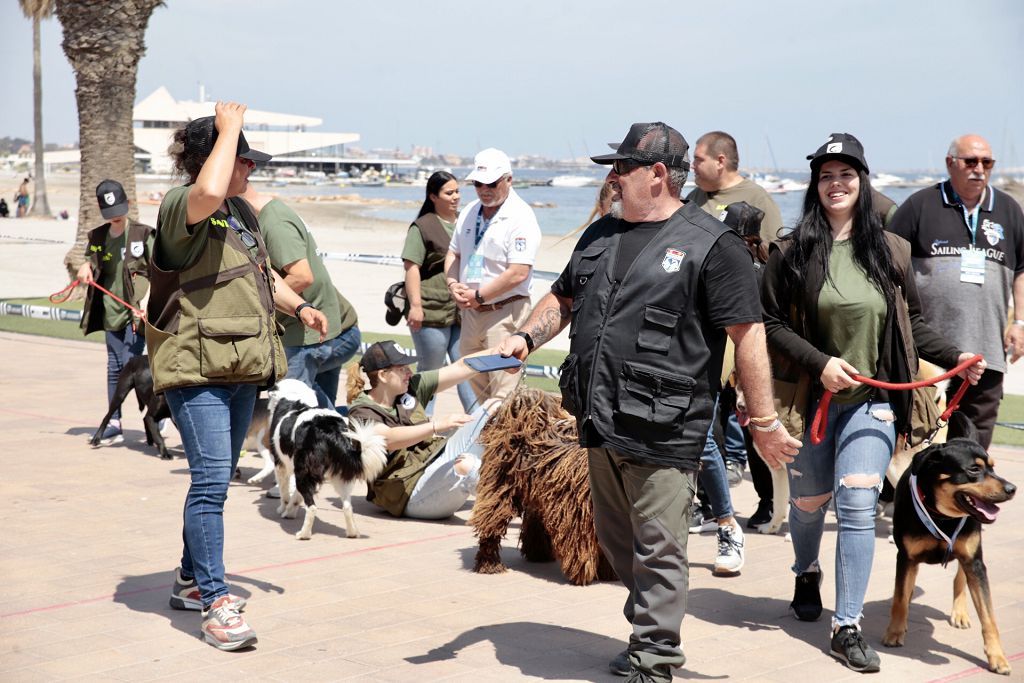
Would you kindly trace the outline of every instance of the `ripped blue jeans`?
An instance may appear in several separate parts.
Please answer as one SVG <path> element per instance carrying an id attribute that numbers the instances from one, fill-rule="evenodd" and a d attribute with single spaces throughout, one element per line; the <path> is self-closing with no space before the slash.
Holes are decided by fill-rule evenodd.
<path id="1" fill-rule="evenodd" d="M 790 491 L 789 521 L 795 556 L 794 573 L 819 569 L 819 551 L 829 502 L 834 499 L 838 530 L 836 549 L 836 602 L 833 627 L 859 623 L 873 560 L 875 545 L 875 508 L 895 441 L 895 426 L 889 402 L 868 402 L 841 405 L 833 401 L 829 408 L 827 431 L 821 444 L 813 445 L 810 438 L 810 420 L 800 451 L 788 468 Z"/>

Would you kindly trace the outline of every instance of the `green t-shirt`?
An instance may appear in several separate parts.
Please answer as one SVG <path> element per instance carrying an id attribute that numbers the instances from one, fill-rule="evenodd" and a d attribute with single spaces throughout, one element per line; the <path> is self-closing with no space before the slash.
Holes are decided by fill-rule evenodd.
<path id="1" fill-rule="evenodd" d="M 818 301 L 818 338 L 825 340 L 823 351 L 829 355 L 842 358 L 858 370 L 861 375 L 872 378 L 876 373 L 879 354 L 879 341 L 883 332 L 887 311 L 887 305 L 883 294 L 868 278 L 866 272 L 854 261 L 852 240 L 833 241 L 829 264 L 829 274 L 820 291 Z M 858 403 L 866 400 L 873 388 L 862 385 L 838 392 L 834 400 L 840 403 Z"/>
<path id="2" fill-rule="evenodd" d="M 444 271 L 443 271 L 421 282 L 421 299 L 424 310 L 424 325 L 430 327 L 449 327 L 457 321 L 456 306 L 448 290 Z M 427 258 L 426 246 L 419 226 L 413 223 L 409 228 L 401 256 L 403 260 L 422 266 Z M 449 237 L 453 234 L 455 225 L 438 217 Z"/>
<path id="3" fill-rule="evenodd" d="M 127 235 L 127 230 L 114 237 L 108 229 L 104 250 L 100 258 L 101 268 L 98 280 L 99 284 L 119 298 L 124 299 L 123 265 Z M 127 308 L 113 298 L 101 292 L 94 293 L 103 297 L 103 329 L 109 331 L 121 331 L 129 324 L 131 316 Z"/>
<path id="4" fill-rule="evenodd" d="M 326 339 L 332 339 L 358 322 L 354 308 L 335 288 L 322 259 L 317 253 L 316 241 L 302 219 L 289 207 L 275 198 L 267 203 L 259 213 L 258 217 L 272 266 L 284 278 L 283 267 L 303 259 L 307 260 L 314 280 L 301 294 L 302 298 L 324 313 L 329 323 Z M 319 333 L 307 327 L 294 317 L 278 312 L 277 319 L 285 330 L 281 340 L 286 347 L 303 346 L 320 343 Z"/>
<path id="5" fill-rule="evenodd" d="M 180 270 L 187 267 L 194 262 L 206 247 L 209 231 L 232 229 L 224 225 L 227 215 L 218 210 L 209 217 L 191 226 L 187 224 L 187 204 L 190 185 L 174 187 L 166 193 L 159 209 L 158 230 L 155 255 L 158 265 L 165 270 Z M 243 218 L 229 205 L 230 214 L 243 226 L 251 229 L 252 226 L 246 226 Z M 254 246 L 252 249 L 254 256 L 258 249 Z"/>
<path id="6" fill-rule="evenodd" d="M 731 203 L 745 202 L 765 212 L 761 225 L 761 237 L 763 241 L 770 242 L 778 239 L 778 232 L 782 225 L 782 220 L 779 208 L 763 188 L 745 177 L 741 182 L 732 187 L 708 193 L 697 187 L 686 197 L 687 201 L 693 201 L 703 210 L 719 220 L 722 213 Z"/>

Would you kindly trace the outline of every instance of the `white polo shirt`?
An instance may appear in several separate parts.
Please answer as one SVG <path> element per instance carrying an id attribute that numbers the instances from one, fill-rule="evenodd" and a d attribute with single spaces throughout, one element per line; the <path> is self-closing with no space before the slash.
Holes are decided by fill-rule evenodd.
<path id="1" fill-rule="evenodd" d="M 460 260 L 459 281 L 471 286 L 480 286 L 497 278 L 512 264 L 525 264 L 533 267 L 541 240 L 541 234 L 534 210 L 511 188 L 509 195 L 491 220 L 478 245 L 475 244 L 477 222 L 482 206 L 479 200 L 473 201 L 460 212 L 449 248 Z M 532 269 L 530 276 L 511 290 L 503 293 L 494 299 L 502 300 L 519 295 L 529 296 L 532 279 Z M 495 302 L 489 299 L 487 303 Z"/>

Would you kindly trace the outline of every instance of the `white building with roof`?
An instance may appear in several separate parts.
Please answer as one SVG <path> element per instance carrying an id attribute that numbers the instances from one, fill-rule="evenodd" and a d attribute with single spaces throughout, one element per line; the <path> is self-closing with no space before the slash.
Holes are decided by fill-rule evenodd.
<path id="1" fill-rule="evenodd" d="M 244 133 L 251 147 L 275 156 L 271 166 L 297 166 L 302 168 L 335 171 L 354 162 L 365 166 L 368 160 L 344 158 L 344 145 L 358 141 L 361 137 L 355 133 L 333 133 L 308 130 L 322 125 L 322 118 L 262 111 L 249 108 L 245 114 Z M 215 102 L 204 101 L 201 90 L 200 101 L 175 100 L 166 88 L 162 86 L 137 103 L 133 110 L 134 141 L 137 158 L 148 163 L 151 172 L 160 174 L 171 173 L 171 161 L 167 153 L 174 131 L 192 120 L 214 114 Z"/>

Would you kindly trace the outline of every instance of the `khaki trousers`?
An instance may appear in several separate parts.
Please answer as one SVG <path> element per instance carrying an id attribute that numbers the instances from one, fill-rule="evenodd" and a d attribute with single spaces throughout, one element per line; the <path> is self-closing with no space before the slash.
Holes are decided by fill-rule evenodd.
<path id="1" fill-rule="evenodd" d="M 490 348 L 494 348 L 527 321 L 531 308 L 531 300 L 521 299 L 494 311 L 481 312 L 470 309 L 462 310 L 462 329 L 460 341 L 460 353 L 461 357 Z M 469 380 L 476 397 L 478 405 L 491 398 L 503 399 L 517 387 L 523 372 L 513 374 L 503 371 L 474 374 Z"/>

